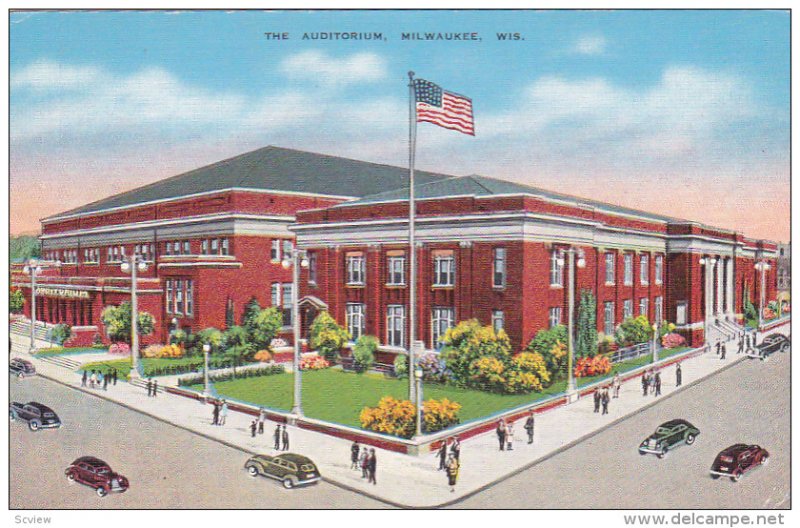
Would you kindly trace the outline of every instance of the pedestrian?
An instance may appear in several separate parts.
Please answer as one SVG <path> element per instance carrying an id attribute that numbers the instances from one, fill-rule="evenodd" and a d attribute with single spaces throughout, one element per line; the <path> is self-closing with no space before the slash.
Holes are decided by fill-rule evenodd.
<path id="1" fill-rule="evenodd" d="M 527 433 L 528 439 L 528 444 L 533 444 L 534 440 L 535 421 L 534 412 L 532 409 L 525 423 L 524 427 Z"/>
<path id="2" fill-rule="evenodd" d="M 741 337 L 738 341 L 737 354 L 737 355 L 743 353 L 744 349 L 744 341 Z"/>
<path id="3" fill-rule="evenodd" d="M 101 372 L 103 386 L 103 390 L 106 391 L 107 391 L 107 389 L 109 381 L 109 375 L 107 372 L 104 376 Z"/>
<path id="4" fill-rule="evenodd" d="M 460 463 L 456 458 L 451 455 L 448 459 L 446 465 L 446 472 L 451 493 L 455 491 L 455 486 L 457 482 L 460 467 Z"/>
<path id="5" fill-rule="evenodd" d="M 265 408 L 261 407 L 259 412 L 258 421 L 258 434 L 263 434 L 264 432 L 264 425 L 266 418 L 266 413 Z"/>
<path id="6" fill-rule="evenodd" d="M 282 450 L 284 451 L 288 451 L 289 449 L 289 437 L 288 430 L 286 424 L 284 424 L 282 432 Z"/>
<path id="7" fill-rule="evenodd" d="M 682 384 L 682 371 L 681 364 L 677 362 L 676 369 L 676 387 L 680 387 Z"/>
<path id="8" fill-rule="evenodd" d="M 361 468 L 362 472 L 362 478 L 368 478 L 368 462 L 369 456 L 368 447 L 364 446 L 361 451 L 359 459 L 359 464 Z"/>
<path id="9" fill-rule="evenodd" d="M 648 381 L 647 372 L 642 373 L 641 383 L 643 392 L 643 396 L 647 396 L 648 392 Z"/>
<path id="10" fill-rule="evenodd" d="M 448 447 L 449 439 L 443 440 L 441 445 L 437 451 L 436 455 L 439 459 L 438 470 L 440 471 L 446 469 L 446 464 L 448 457 L 447 452 L 448 454 Z"/>
<path id="11" fill-rule="evenodd" d="M 222 400 L 222 402 L 220 412 L 220 417 L 219 424 L 220 426 L 224 426 L 226 422 L 226 418 L 228 413 L 228 406 L 226 400 Z"/>
<path id="12" fill-rule="evenodd" d="M 254 418 L 250 425 L 251 438 L 252 437 L 253 438 L 257 435 L 258 420 Z"/>
<path id="13" fill-rule="evenodd" d="M 152 380 L 150 379 L 148 379 L 146 387 L 147 389 L 147 396 L 150 397 L 152 396 Z"/>
<path id="14" fill-rule="evenodd" d="M 358 461 L 359 463 L 359 459 L 360 445 L 356 439 L 351 446 L 351 464 L 350 468 L 357 470 L 359 466 Z"/>
<path id="15" fill-rule="evenodd" d="M 460 461 L 460 442 L 456 436 L 452 440 L 450 454 L 458 460 Z"/>
<path id="16" fill-rule="evenodd" d="M 704 353 L 706 353 L 710 352 L 711 348 L 711 345 L 709 341 L 706 341 L 704 345 Z"/>
<path id="17" fill-rule="evenodd" d="M 282 424 L 278 423 L 274 431 L 273 435 L 274 441 L 274 445 L 273 449 L 276 450 L 280 450 L 281 432 L 281 425 Z"/>
<path id="18" fill-rule="evenodd" d="M 216 426 L 219 425 L 220 406 L 218 401 L 214 401 L 213 403 L 212 418 L 212 425 Z"/>
<path id="19" fill-rule="evenodd" d="M 660 371 L 655 373 L 655 379 L 654 383 L 655 387 L 655 395 L 656 397 L 661 395 L 661 384 L 662 384 L 661 380 Z"/>
<path id="20" fill-rule="evenodd" d="M 89 385 L 92 390 L 95 386 L 97 380 L 97 376 L 96 372 L 93 368 L 89 379 Z"/>
<path id="21" fill-rule="evenodd" d="M 601 397 L 602 409 L 602 415 L 604 415 L 608 414 L 608 407 L 610 399 L 609 396 L 609 392 L 608 388 L 605 388 Z"/>
<path id="22" fill-rule="evenodd" d="M 613 379 L 613 398 L 618 398 L 619 396 L 621 385 L 621 380 L 618 372 L 616 372 Z"/>
<path id="23" fill-rule="evenodd" d="M 112 377 L 113 381 L 113 385 L 116 386 L 118 378 L 118 372 L 116 368 L 114 368 L 113 371 Z"/>
<path id="24" fill-rule="evenodd" d="M 594 409 L 593 413 L 597 413 L 600 411 L 601 399 L 601 395 L 599 389 L 595 389 L 593 396 Z"/>
<path id="25" fill-rule="evenodd" d="M 721 352 L 720 359 L 723 360 L 726 358 L 726 344 L 723 343 L 721 346 Z"/>
<path id="26" fill-rule="evenodd" d="M 155 380 L 153 382 L 153 397 L 155 397 L 157 396 L 158 386 L 158 382 L 159 381 Z"/>
<path id="27" fill-rule="evenodd" d="M 650 372 L 649 376 L 649 380 L 650 394 L 654 394 L 656 389 L 655 384 L 655 372 L 652 368 L 649 372 Z"/>
<path id="28" fill-rule="evenodd" d="M 88 374 L 86 370 L 83 370 L 81 382 L 81 386 L 84 387 L 88 386 L 87 385 Z"/>
<path id="29" fill-rule="evenodd" d="M 722 345 L 719 339 L 717 339 L 715 347 L 716 349 L 716 355 L 720 355 L 721 351 L 721 347 Z"/>
<path id="30" fill-rule="evenodd" d="M 498 423 L 496 429 L 496 433 L 498 438 L 499 444 L 499 448 L 502 452 L 505 450 L 506 434 L 507 430 L 506 429 L 505 423 L 502 418 Z"/>
<path id="31" fill-rule="evenodd" d="M 377 461 L 375 452 L 375 448 L 370 449 L 370 454 L 368 458 L 368 482 L 374 483 L 372 485 L 377 485 L 376 479 L 376 475 Z"/>
<path id="32" fill-rule="evenodd" d="M 507 445 L 507 450 L 509 451 L 513 450 L 514 436 L 514 423 L 512 422 L 508 424 L 506 437 Z"/>

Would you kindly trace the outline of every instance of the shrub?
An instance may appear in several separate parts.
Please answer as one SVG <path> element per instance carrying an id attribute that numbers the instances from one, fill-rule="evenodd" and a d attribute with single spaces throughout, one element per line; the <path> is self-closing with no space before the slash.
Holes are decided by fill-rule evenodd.
<path id="1" fill-rule="evenodd" d="M 25 302 L 25 297 L 22 291 L 18 288 L 11 288 L 9 298 L 9 309 L 11 313 L 22 313 Z"/>
<path id="2" fill-rule="evenodd" d="M 65 342 L 72 337 L 72 330 L 70 325 L 64 324 L 57 324 L 51 331 L 51 337 L 52 341 L 60 345 L 61 345 Z"/>
<path id="3" fill-rule="evenodd" d="M 505 391 L 512 394 L 521 393 L 528 393 L 534 391 L 540 392 L 543 388 L 540 378 L 531 372 L 515 371 L 511 371 L 505 383 Z"/>
<path id="4" fill-rule="evenodd" d="M 117 355 L 130 355 L 130 346 L 126 343 L 113 343 L 109 348 L 109 353 Z"/>
<path id="5" fill-rule="evenodd" d="M 93 336 L 92 341 L 94 347 L 103 346 L 102 337 L 99 333 L 95 333 Z"/>
<path id="6" fill-rule="evenodd" d="M 598 336 L 598 354 L 607 354 L 616 350 L 618 347 L 612 336 L 610 336 L 600 333 Z"/>
<path id="7" fill-rule="evenodd" d="M 641 315 L 636 317 L 630 317 L 626 319 L 620 324 L 615 333 L 615 342 L 620 346 L 624 347 L 646 342 L 652 337 L 653 332 L 650 324 L 646 316 Z"/>
<path id="8" fill-rule="evenodd" d="M 166 358 L 178 358 L 183 357 L 184 353 L 184 349 L 180 346 L 176 344 L 172 344 L 161 347 L 159 357 Z"/>
<path id="9" fill-rule="evenodd" d="M 553 378 L 565 372 L 566 366 L 567 344 L 567 328 L 561 324 L 549 329 L 543 329 L 538 331 L 525 349 L 526 352 L 534 352 L 540 354 L 544 359 L 548 370 Z"/>
<path id="10" fill-rule="evenodd" d="M 353 349 L 353 359 L 357 370 L 361 372 L 368 370 L 374 362 L 375 358 L 374 354 L 378 349 L 379 340 L 376 337 L 368 335 L 362 335 L 357 340 Z"/>
<path id="11" fill-rule="evenodd" d="M 665 335 L 661 338 L 661 342 L 662 346 L 668 349 L 675 348 L 680 346 L 684 346 L 686 342 L 683 336 L 679 334 L 675 333 L 670 333 Z"/>
<path id="12" fill-rule="evenodd" d="M 249 337 L 249 342 L 253 344 L 256 349 L 270 349 L 272 341 L 276 336 L 282 327 L 283 323 L 283 314 L 275 307 L 270 307 L 265 309 L 261 309 L 258 313 L 252 315 L 248 323 L 251 326 L 244 326 L 245 330 Z M 240 327 L 232 327 L 231 329 L 236 328 Z"/>
<path id="13" fill-rule="evenodd" d="M 101 319 L 106 328 L 107 333 L 110 339 L 117 341 L 129 342 L 131 335 L 131 314 L 132 310 L 130 302 L 124 302 L 118 306 L 107 306 L 103 311 L 101 315 Z M 154 320 L 152 315 L 146 312 L 140 311 L 137 316 L 137 329 L 140 336 L 148 335 L 152 333 L 154 329 Z"/>
<path id="14" fill-rule="evenodd" d="M 452 378 L 457 384 L 465 386 L 480 386 L 484 383 L 494 384 L 490 379 L 496 380 L 497 363 L 504 369 L 511 356 L 511 347 L 509 339 L 503 330 L 495 332 L 492 326 L 482 326 L 475 318 L 467 321 L 462 321 L 458 325 L 447 330 L 443 339 L 444 347 L 441 354 L 447 368 L 452 374 Z M 485 358 L 494 358 L 497 362 L 484 361 L 476 363 Z"/>
<path id="15" fill-rule="evenodd" d="M 151 344 L 145 348 L 142 352 L 142 357 L 149 358 L 155 358 L 160 357 L 161 350 L 163 347 L 163 345 L 157 344 Z"/>
<path id="16" fill-rule="evenodd" d="M 310 329 L 310 338 L 309 343 L 311 348 L 319 353 L 330 361 L 334 361 L 338 359 L 340 351 L 350 338 L 349 332 L 336 323 L 335 319 L 326 311 L 322 311 L 314 320 Z"/>
<path id="17" fill-rule="evenodd" d="M 188 340 L 188 336 L 187 332 L 181 329 L 178 329 L 171 333 L 170 340 L 170 344 L 185 345 Z"/>
<path id="18" fill-rule="evenodd" d="M 272 358 L 272 354 L 267 350 L 259 350 L 254 356 L 254 360 L 261 362 L 269 362 Z"/>
<path id="19" fill-rule="evenodd" d="M 541 386 L 548 386 L 551 380 L 551 376 L 546 367 L 546 363 L 542 355 L 537 353 L 532 353 L 524 352 L 515 356 L 512 360 L 513 369 L 517 371 L 535 376 L 538 380 L 540 384 L 537 390 L 541 390 Z"/>
<path id="20" fill-rule="evenodd" d="M 432 352 L 424 353 L 418 360 L 417 363 L 423 372 L 423 381 L 441 382 L 445 382 L 451 377 L 451 373 L 447 368 L 445 361 L 438 355 Z"/>
<path id="21" fill-rule="evenodd" d="M 503 392 L 506 380 L 504 376 L 505 366 L 503 362 L 496 357 L 484 356 L 474 361 L 471 366 L 470 385 L 474 387 L 478 387 L 488 391 L 497 392 Z"/>
<path id="22" fill-rule="evenodd" d="M 248 369 L 239 372 L 235 378 L 233 372 L 219 373 L 210 372 L 209 377 L 209 381 L 213 383 L 228 381 L 237 378 L 244 378 L 268 376 L 277 374 L 281 374 L 285 372 L 283 365 L 277 364 L 264 367 Z M 178 380 L 179 386 L 188 386 L 204 384 L 204 376 L 200 374 L 183 377 Z"/>
<path id="23" fill-rule="evenodd" d="M 583 289 L 581 293 L 577 317 L 574 349 L 575 353 L 578 357 L 593 356 L 597 353 L 596 305 L 596 299 L 591 290 Z"/>
<path id="24" fill-rule="evenodd" d="M 408 375 L 408 357 L 405 355 L 398 354 L 395 358 L 393 363 L 394 371 L 396 377 L 400 378 L 404 377 Z"/>
<path id="25" fill-rule="evenodd" d="M 376 407 L 364 407 L 360 414 L 360 421 L 362 428 L 377 432 L 405 438 L 410 438 L 415 434 L 416 424 L 415 408 L 409 400 L 398 400 L 390 396 L 386 396 L 381 399 Z"/>
<path id="26" fill-rule="evenodd" d="M 460 422 L 458 414 L 462 406 L 459 403 L 451 401 L 444 397 L 442 400 L 427 400 L 423 402 L 423 432 L 430 433 L 442 430 L 457 424 Z"/>
<path id="27" fill-rule="evenodd" d="M 328 368 L 330 367 L 330 363 L 323 357 L 317 354 L 307 354 L 302 356 L 300 362 L 300 366 L 301 370 L 318 370 Z"/>
<path id="28" fill-rule="evenodd" d="M 574 374 L 575 377 L 588 377 L 605 374 L 611 371 L 612 366 L 609 357 L 598 355 L 591 358 L 587 357 L 579 358 L 575 365 Z"/>

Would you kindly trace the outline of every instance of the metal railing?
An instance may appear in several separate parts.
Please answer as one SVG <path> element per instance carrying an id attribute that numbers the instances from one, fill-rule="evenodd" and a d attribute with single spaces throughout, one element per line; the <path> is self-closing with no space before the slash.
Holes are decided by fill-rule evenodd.
<path id="1" fill-rule="evenodd" d="M 612 364 L 640 357 L 648 354 L 652 354 L 652 342 L 646 342 L 626 347 L 620 348 L 610 355 L 610 360 Z M 661 350 L 662 346 L 658 344 L 658 349 Z"/>

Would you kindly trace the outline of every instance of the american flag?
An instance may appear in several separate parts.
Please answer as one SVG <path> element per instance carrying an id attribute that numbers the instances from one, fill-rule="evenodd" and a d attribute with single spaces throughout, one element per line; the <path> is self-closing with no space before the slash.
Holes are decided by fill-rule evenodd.
<path id="1" fill-rule="evenodd" d="M 475 135 L 472 102 L 469 98 L 444 90 L 436 84 L 422 79 L 413 79 L 416 104 L 417 122 L 429 122 L 448 129 L 455 130 L 470 135 Z"/>

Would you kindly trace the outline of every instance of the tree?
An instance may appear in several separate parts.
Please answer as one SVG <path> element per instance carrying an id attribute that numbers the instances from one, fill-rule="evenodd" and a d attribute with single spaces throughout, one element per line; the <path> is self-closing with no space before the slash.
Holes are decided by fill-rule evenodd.
<path id="1" fill-rule="evenodd" d="M 511 346 L 509 338 L 503 330 L 496 332 L 491 325 L 483 326 L 476 318 L 458 323 L 455 327 L 448 329 L 442 340 L 444 347 L 441 354 L 456 383 L 463 386 L 478 385 L 482 386 L 487 382 L 496 387 L 498 380 L 495 375 L 500 375 L 511 359 Z"/>
<path id="2" fill-rule="evenodd" d="M 275 307 L 265 308 L 260 310 L 250 321 L 250 327 L 246 329 L 249 340 L 254 346 L 256 350 L 266 349 L 271 350 L 271 343 L 282 327 L 283 321 L 283 314 Z"/>
<path id="3" fill-rule="evenodd" d="M 363 372 L 369 369 L 374 362 L 375 358 L 374 354 L 378 349 L 379 342 L 377 337 L 369 335 L 362 335 L 357 340 L 353 349 L 353 358 L 356 368 L 359 372 Z"/>
<path id="4" fill-rule="evenodd" d="M 101 315 L 101 319 L 106 328 L 107 334 L 111 340 L 125 342 L 130 345 L 132 320 L 131 317 L 132 308 L 130 302 L 125 302 L 117 306 L 107 306 L 103 311 Z M 137 318 L 137 329 L 140 336 L 150 335 L 154 329 L 154 320 L 152 315 L 146 312 L 139 311 Z"/>
<path id="5" fill-rule="evenodd" d="M 337 324 L 334 318 L 326 311 L 322 311 L 314 320 L 310 329 L 310 346 L 329 361 L 334 361 L 338 359 L 339 353 L 346 343 L 350 340 L 350 336 L 346 329 Z"/>
<path id="6" fill-rule="evenodd" d="M 231 359 L 233 366 L 233 372 L 234 378 L 236 373 L 236 367 L 241 364 L 247 359 L 251 359 L 255 351 L 254 345 L 250 343 L 247 330 L 241 326 L 233 326 L 224 332 L 222 341 L 225 351 L 225 357 Z"/>
<path id="7" fill-rule="evenodd" d="M 222 346 L 224 341 L 224 337 L 222 332 L 216 328 L 212 327 L 208 327 L 194 334 L 193 342 L 193 346 L 199 353 L 203 353 L 202 346 L 207 343 L 211 346 L 211 352 L 219 350 Z"/>
<path id="8" fill-rule="evenodd" d="M 66 341 L 72 337 L 72 329 L 70 325 L 64 324 L 58 324 L 51 330 L 50 337 L 52 341 L 59 345 L 63 345 Z"/>
<path id="9" fill-rule="evenodd" d="M 13 262 L 19 262 L 27 260 L 31 258 L 37 258 L 41 256 L 41 244 L 36 236 L 23 235 L 16 237 L 10 237 L 9 242 L 9 260 Z"/>
<path id="10" fill-rule="evenodd" d="M 622 347 L 648 342 L 653 336 L 653 330 L 646 316 L 641 315 L 636 317 L 629 317 L 622 322 L 615 333 L 615 342 Z"/>
<path id="11" fill-rule="evenodd" d="M 552 328 L 539 330 L 535 335 L 528 345 L 525 350 L 529 352 L 533 352 L 541 354 L 545 361 L 548 371 L 555 376 L 561 376 L 566 374 L 565 368 L 568 331 L 566 327 L 562 325 L 557 325 Z"/>
<path id="12" fill-rule="evenodd" d="M 235 326 L 234 304 L 232 299 L 229 297 L 226 303 L 226 309 L 225 318 L 226 330 L 234 326 Z"/>
<path id="13" fill-rule="evenodd" d="M 250 333 L 254 327 L 254 322 L 255 318 L 261 310 L 261 307 L 255 297 L 252 297 L 248 302 L 245 307 L 242 322 L 242 326 L 248 329 Z"/>
<path id="14" fill-rule="evenodd" d="M 9 309 L 11 313 L 20 313 L 23 311 L 24 305 L 26 301 L 23 293 L 21 289 L 15 288 L 10 289 L 9 302 Z"/>
<path id="15" fill-rule="evenodd" d="M 593 357 L 597 352 L 596 306 L 596 300 L 591 290 L 582 290 L 578 309 L 575 342 L 575 354 L 579 357 Z"/>

